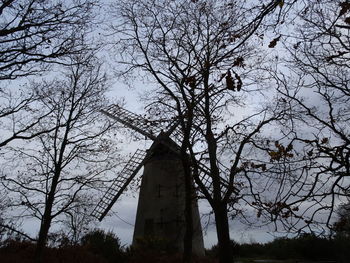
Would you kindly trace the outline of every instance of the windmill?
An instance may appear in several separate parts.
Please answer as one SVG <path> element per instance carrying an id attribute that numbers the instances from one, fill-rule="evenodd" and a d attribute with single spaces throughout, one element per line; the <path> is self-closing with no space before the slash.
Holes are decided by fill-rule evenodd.
<path id="1" fill-rule="evenodd" d="M 140 169 L 144 166 L 144 171 L 141 183 L 133 240 L 133 245 L 137 245 L 140 241 L 150 237 L 158 239 L 171 245 L 174 250 L 183 251 L 183 239 L 185 231 L 184 211 L 185 207 L 185 203 L 184 176 L 178 143 L 182 141 L 182 134 L 178 127 L 178 122 L 173 122 L 165 126 L 160 123 L 160 125 L 156 125 L 140 116 L 120 107 L 117 105 L 111 105 L 101 112 L 104 114 L 153 141 L 152 146 L 146 151 L 138 149 L 133 155 L 121 171 L 114 180 L 93 211 L 92 215 L 101 221 L 137 174 Z M 193 239 L 193 252 L 198 255 L 204 255 L 204 246 L 198 208 L 196 200 L 194 200 L 192 209 L 194 230 Z M 200 165 L 200 179 L 210 188 L 211 186 L 211 179 L 208 170 L 204 165 Z"/>

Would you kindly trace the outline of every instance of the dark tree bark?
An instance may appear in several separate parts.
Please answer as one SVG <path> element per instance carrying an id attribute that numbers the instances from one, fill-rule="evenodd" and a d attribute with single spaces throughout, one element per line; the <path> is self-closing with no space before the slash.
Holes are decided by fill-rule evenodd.
<path id="1" fill-rule="evenodd" d="M 184 243 L 183 262 L 192 262 L 192 256 L 193 222 L 193 218 L 192 214 L 193 208 L 193 183 L 190 166 L 187 156 L 186 149 L 184 152 L 182 149 L 181 154 L 183 156 L 182 160 L 183 168 L 184 166 L 185 186 L 185 218 L 186 226 L 184 238 Z"/>
<path id="2" fill-rule="evenodd" d="M 227 205 L 224 203 L 219 203 L 218 205 L 213 208 L 215 216 L 215 223 L 217 230 L 218 243 L 219 253 L 219 261 L 222 262 L 229 263 L 233 262 L 233 254 L 229 232 L 228 215 Z"/>
<path id="3" fill-rule="evenodd" d="M 193 204 L 195 193 L 193 187 L 193 181 L 190 160 L 187 152 L 190 133 L 191 128 L 190 124 L 192 123 L 193 116 L 193 112 L 190 108 L 186 113 L 186 119 L 181 121 L 181 126 L 184 128 L 182 145 L 181 146 L 181 154 L 182 164 L 184 169 L 185 183 L 185 220 L 186 226 L 184 238 L 184 243 L 183 262 L 192 262 L 193 235 L 194 234 L 193 215 Z"/>

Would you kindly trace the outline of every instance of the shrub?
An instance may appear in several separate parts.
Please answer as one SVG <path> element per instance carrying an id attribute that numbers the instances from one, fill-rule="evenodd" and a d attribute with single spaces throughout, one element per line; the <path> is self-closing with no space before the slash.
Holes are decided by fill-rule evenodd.
<path id="1" fill-rule="evenodd" d="M 118 237 L 114 233 L 110 232 L 106 232 L 97 229 L 83 236 L 81 240 L 81 244 L 93 253 L 101 256 L 105 258 L 109 262 L 117 263 L 118 262 L 125 262 L 125 254 L 121 245 Z"/>

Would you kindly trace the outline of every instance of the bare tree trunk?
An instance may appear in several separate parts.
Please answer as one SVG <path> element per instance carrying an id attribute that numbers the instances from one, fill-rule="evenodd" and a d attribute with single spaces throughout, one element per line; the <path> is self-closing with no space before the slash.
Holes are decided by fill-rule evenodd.
<path id="1" fill-rule="evenodd" d="M 233 262 L 233 255 L 230 243 L 231 243 L 230 239 L 229 230 L 227 208 L 227 203 L 222 200 L 221 191 L 220 173 L 217 164 L 217 142 L 214 135 L 213 130 L 211 119 L 210 105 L 209 84 L 209 68 L 204 74 L 205 100 L 206 133 L 206 138 L 208 145 L 208 150 L 210 161 L 211 174 L 213 181 L 213 198 L 214 204 L 213 209 L 214 211 L 216 224 L 218 241 L 219 253 L 219 263 L 229 263 Z M 209 58 L 207 63 L 209 64 Z"/>
<path id="2" fill-rule="evenodd" d="M 55 160 L 55 170 L 50 190 L 47 198 L 45 204 L 45 209 L 44 214 L 42 219 L 42 223 L 40 228 L 38 241 L 35 253 L 34 262 L 39 263 L 42 261 L 42 254 L 46 244 L 49 229 L 51 225 L 52 217 L 52 209 L 55 198 L 56 191 L 59 179 L 61 175 L 62 168 L 62 164 L 66 147 L 68 142 L 68 135 L 70 131 L 71 127 L 72 118 L 74 110 L 75 92 L 77 86 L 74 86 L 72 93 L 73 93 L 72 100 L 72 104 L 70 108 L 68 119 L 66 124 L 65 133 L 59 150 L 59 154 L 57 159 L 57 163 Z"/>
<path id="3" fill-rule="evenodd" d="M 45 211 L 43 216 L 40 228 L 36 249 L 35 248 L 34 261 L 35 263 L 39 263 L 42 262 L 42 257 L 43 253 L 46 243 L 48 234 L 52 219 L 51 215 L 52 207 L 54 199 L 54 194 L 52 194 L 52 189 L 46 202 L 46 204 Z"/>
<path id="4" fill-rule="evenodd" d="M 44 249 L 46 244 L 48 233 L 51 223 L 51 217 L 49 216 L 45 216 L 45 214 L 40 228 L 39 235 L 35 251 L 34 256 L 34 261 L 35 263 L 39 263 L 42 262 L 42 257 Z"/>
<path id="5" fill-rule="evenodd" d="M 214 211 L 217 231 L 218 244 L 219 252 L 219 262 L 222 263 L 233 263 L 233 254 L 230 237 L 227 210 L 226 204 L 220 203 L 219 205 L 215 207 Z"/>
<path id="6" fill-rule="evenodd" d="M 183 262 L 191 262 L 192 260 L 192 248 L 193 230 L 193 226 L 192 205 L 192 185 L 191 174 L 187 172 L 185 172 L 185 218 L 186 228 L 184 238 L 184 245 Z M 190 169 L 185 169 L 188 170 Z"/>
<path id="7" fill-rule="evenodd" d="M 51 213 L 52 215 L 52 209 L 55 198 L 56 189 L 58 184 L 58 180 L 60 176 L 60 172 L 61 170 L 60 168 L 56 166 L 56 170 L 57 169 L 53 178 L 51 188 L 46 201 L 45 205 L 45 209 L 40 228 L 39 235 L 36 248 L 34 255 L 34 263 L 38 263 L 42 262 L 42 257 L 44 249 L 46 245 L 49 229 L 51 225 L 52 218 Z"/>
<path id="8" fill-rule="evenodd" d="M 192 248 L 193 230 L 193 226 L 192 203 L 192 179 L 190 166 L 189 161 L 187 157 L 186 151 L 187 147 L 186 147 L 188 138 L 185 134 L 183 143 L 181 149 L 181 157 L 184 170 L 184 174 L 185 178 L 184 177 L 185 187 L 185 226 L 186 226 L 185 230 L 184 241 L 183 262 L 192 262 Z"/>

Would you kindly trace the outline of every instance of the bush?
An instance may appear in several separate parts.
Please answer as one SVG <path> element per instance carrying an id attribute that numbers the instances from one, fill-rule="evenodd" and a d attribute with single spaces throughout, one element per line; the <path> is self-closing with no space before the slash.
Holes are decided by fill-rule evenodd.
<path id="1" fill-rule="evenodd" d="M 210 249 L 206 249 L 205 252 L 206 256 L 210 257 L 211 258 L 218 258 L 219 256 L 219 249 L 218 245 L 213 245 Z M 233 240 L 231 240 L 231 246 L 235 257 L 240 256 L 241 251 L 240 253 L 241 246 Z"/>
<path id="2" fill-rule="evenodd" d="M 95 230 L 82 237 L 81 244 L 94 254 L 99 255 L 106 259 L 109 262 L 117 263 L 118 262 L 125 262 L 125 252 L 124 252 L 119 239 L 115 234 L 111 232 L 107 232 L 107 233 L 102 230 Z"/>
<path id="3" fill-rule="evenodd" d="M 266 244 L 255 243 L 249 244 L 238 244 L 232 241 L 232 244 L 235 258 L 251 258 L 283 260 L 290 259 L 298 259 L 314 261 L 314 260 L 329 261 L 336 260 L 339 262 L 349 262 L 350 254 L 349 245 L 350 247 L 350 238 L 339 238 L 331 239 L 319 237 L 311 234 L 305 234 L 298 237 L 289 239 L 290 238 L 278 238 Z M 205 251 L 207 255 L 213 258 L 218 258 L 218 248 L 216 244 L 210 249 Z"/>
<path id="4" fill-rule="evenodd" d="M 336 256 L 337 262 L 346 263 L 344 262 L 349 262 L 350 256 L 350 248 L 349 250 L 350 244 L 350 237 L 348 236 L 337 236 L 334 240 L 334 249 Z"/>
<path id="5" fill-rule="evenodd" d="M 66 246 L 61 248 L 47 247 L 44 249 L 43 258 L 43 262 L 58 263 L 64 262 L 67 263 L 109 263 L 106 259 L 101 256 L 93 254 L 84 247 L 80 246 Z M 12 240 L 8 239 L 10 240 L 6 240 L 0 248 L 0 258 L 1 263 L 32 263 L 35 249 L 36 245 L 35 243 L 21 240 Z"/>

